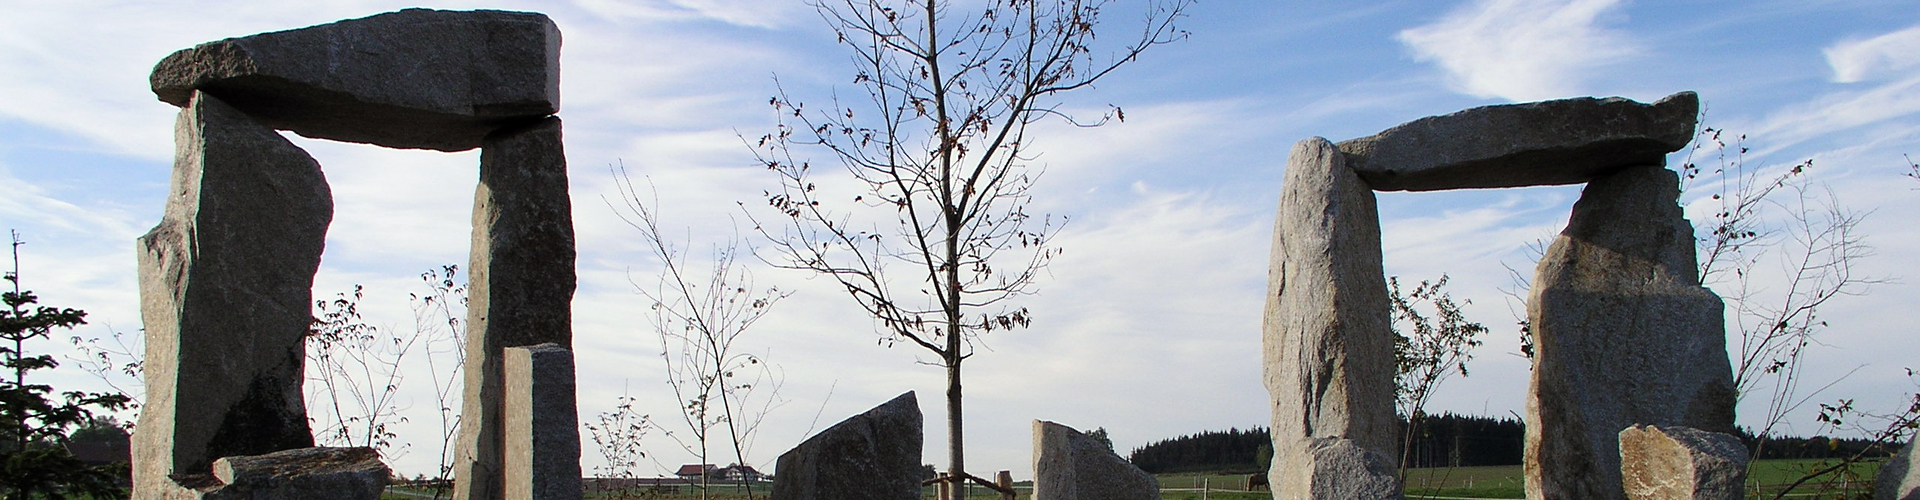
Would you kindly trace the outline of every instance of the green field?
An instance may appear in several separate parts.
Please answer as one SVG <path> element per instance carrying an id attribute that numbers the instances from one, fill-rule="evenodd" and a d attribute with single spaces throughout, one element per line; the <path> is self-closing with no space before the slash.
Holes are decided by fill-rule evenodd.
<path id="1" fill-rule="evenodd" d="M 1456 498 L 1518 499 L 1524 497 L 1521 466 L 1414 469 L 1408 472 L 1405 490 L 1409 499 L 1442 497 Z M 1268 491 L 1245 491 L 1248 474 L 1169 474 L 1158 476 L 1164 500 L 1264 500 L 1272 498 Z M 1790 494 L 1788 498 L 1867 498 L 1870 493 L 1872 479 L 1881 462 L 1877 460 L 1856 464 L 1849 470 L 1807 482 Z M 1755 465 L 1748 480 L 1748 498 L 1772 498 L 1773 494 L 1812 471 L 1822 469 L 1835 462 L 1816 460 L 1766 460 Z M 646 495 L 641 492 L 631 492 L 627 495 L 588 492 L 588 498 L 610 500 L 631 499 L 686 500 L 701 498 L 692 488 L 681 488 L 675 493 Z M 718 500 L 746 499 L 736 485 L 715 485 L 708 498 Z M 987 500 L 999 499 L 998 494 L 983 487 L 973 487 L 964 498 Z M 764 499 L 772 487 L 769 482 L 754 485 L 755 497 Z M 389 492 L 385 500 L 424 500 L 417 496 Z M 1022 481 L 1014 486 L 1023 493 L 1018 498 L 1025 500 L 1032 483 Z M 924 498 L 935 498 L 935 490 L 930 487 L 924 489 Z"/>

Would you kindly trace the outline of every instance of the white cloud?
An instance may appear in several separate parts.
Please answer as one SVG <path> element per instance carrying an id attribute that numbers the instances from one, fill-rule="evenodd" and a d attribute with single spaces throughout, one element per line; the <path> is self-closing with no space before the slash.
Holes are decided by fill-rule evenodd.
<path id="1" fill-rule="evenodd" d="M 1416 60 L 1434 62 L 1444 69 L 1456 91 L 1480 97 L 1495 97 L 1518 101 L 1538 100 L 1572 95 L 1581 92 L 1584 80 L 1598 70 L 1637 55 L 1642 49 L 1627 33 L 1602 26 L 1603 22 L 1625 17 L 1616 13 L 1622 0 L 1475 0 L 1433 23 L 1402 31 L 1396 38 L 1413 50 Z"/>
<path id="2" fill-rule="evenodd" d="M 1870 38 L 1845 40 L 1824 49 L 1825 56 L 1833 71 L 1833 81 L 1841 83 L 1852 83 L 1897 74 L 1920 65 L 1920 24 L 1915 26 Z"/>

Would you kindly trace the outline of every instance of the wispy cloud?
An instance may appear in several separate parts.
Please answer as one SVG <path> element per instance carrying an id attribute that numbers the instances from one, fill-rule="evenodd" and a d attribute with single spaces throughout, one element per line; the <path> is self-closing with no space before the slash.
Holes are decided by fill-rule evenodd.
<path id="1" fill-rule="evenodd" d="M 1841 83 L 1851 83 L 1904 74 L 1903 71 L 1920 65 L 1920 24 L 1905 29 L 1869 38 L 1844 40 L 1824 49 L 1825 56 L 1833 71 L 1833 81 Z"/>
<path id="2" fill-rule="evenodd" d="M 1581 91 L 1583 81 L 1598 70 L 1640 54 L 1640 45 L 1626 32 L 1602 26 L 1607 22 L 1625 18 L 1618 11 L 1622 0 L 1477 0 L 1454 10 L 1436 22 L 1402 31 L 1396 38 L 1412 50 L 1417 61 L 1436 63 L 1445 71 L 1454 90 L 1479 97 L 1495 97 L 1517 101 L 1535 100 L 1572 95 Z"/>

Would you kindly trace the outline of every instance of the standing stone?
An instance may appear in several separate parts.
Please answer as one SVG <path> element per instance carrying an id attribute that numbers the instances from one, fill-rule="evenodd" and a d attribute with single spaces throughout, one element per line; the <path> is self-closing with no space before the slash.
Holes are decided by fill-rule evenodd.
<path id="1" fill-rule="evenodd" d="M 208 94 L 195 93 L 176 124 L 176 156 L 165 214 L 158 225 L 138 241 L 141 304 L 146 340 L 144 374 L 147 395 L 134 436 L 134 498 L 153 499 L 173 485 L 168 476 L 209 478 L 214 460 L 227 456 L 263 454 L 313 445 L 302 393 L 304 340 L 312 320 L 311 290 L 332 215 L 331 193 L 317 162 L 282 136 Z"/>
<path id="2" fill-rule="evenodd" d="M 1277 500 L 1307 499 L 1327 481 L 1355 481 L 1371 484 L 1379 477 L 1317 477 L 1309 482 L 1277 480 L 1300 471 L 1318 471 L 1314 438 L 1340 438 L 1391 463 L 1398 455 L 1399 422 L 1394 409 L 1396 365 L 1382 260 L 1378 211 L 1372 190 L 1346 164 L 1342 152 L 1322 137 L 1296 143 L 1289 159 L 1276 221 L 1264 322 L 1264 379 L 1272 398 L 1272 436 L 1275 453 L 1271 471 Z"/>
<path id="3" fill-rule="evenodd" d="M 1592 181 L 1574 206 L 1568 225 L 1539 261 L 1529 301 L 1529 315 L 1536 351 L 1527 408 L 1525 460 L 1526 491 L 1529 499 L 1617 500 L 1622 498 L 1619 432 L 1633 425 L 1683 426 L 1710 432 L 1732 433 L 1735 397 L 1725 345 L 1722 301 L 1698 282 L 1692 227 L 1679 207 L 1677 175 L 1659 165 L 1629 168 Z"/>
<path id="4" fill-rule="evenodd" d="M 1675 426 L 1663 428 L 1637 425 L 1619 432 L 1619 441 L 1625 496 L 1631 500 L 1741 500 L 1744 496 L 1744 484 L 1748 461 L 1748 453 L 1743 443 L 1735 436 Z"/>
<path id="5" fill-rule="evenodd" d="M 1916 449 L 1914 444 L 1920 440 L 1909 441 L 1909 444 L 1883 464 L 1876 475 L 1875 500 L 1920 500 L 1920 461 L 1912 460 Z"/>
<path id="6" fill-rule="evenodd" d="M 1580 183 L 1628 166 L 1662 163 L 1666 154 L 1684 147 L 1691 141 L 1697 123 L 1698 97 L 1692 92 L 1679 92 L 1650 105 L 1622 98 L 1578 98 L 1481 107 L 1412 121 L 1371 136 L 1340 142 L 1339 149 L 1349 155 L 1350 166 L 1375 189 L 1387 191 L 1511 187 Z"/>
<path id="7" fill-rule="evenodd" d="M 923 439 L 921 413 L 914 393 L 910 391 L 865 413 L 847 419 L 821 432 L 780 456 L 776 464 L 775 481 L 771 495 L 772 500 L 917 500 L 921 498 L 923 470 L 920 463 Z"/>
<path id="8" fill-rule="evenodd" d="M 473 241 L 469 268 L 467 338 L 461 433 L 454 467 L 456 500 L 500 500 L 502 496 L 502 350 L 506 347 L 552 343 L 571 348 L 571 300 L 576 287 L 574 235 L 561 137 L 561 120 L 549 117 L 528 126 L 503 129 L 488 137 L 481 156 L 480 179 L 473 216 Z M 550 411 L 575 412 L 572 407 Z"/>
<path id="9" fill-rule="evenodd" d="M 526 12 L 408 9 L 352 20 L 211 42 L 176 52 L 158 63 L 150 77 L 152 91 L 163 101 L 182 107 L 195 89 L 214 94 L 271 127 L 295 131 L 304 136 L 393 147 L 460 151 L 478 147 L 490 132 L 505 125 L 554 114 L 559 107 L 559 30 L 546 15 Z"/>
<path id="10" fill-rule="evenodd" d="M 1161 498 L 1157 480 L 1119 456 L 1100 442 L 1072 428 L 1057 423 L 1035 420 L 1033 426 L 1034 457 L 1032 466 L 1035 474 L 1031 500 L 1157 500 Z"/>
<path id="11" fill-rule="evenodd" d="M 578 500 L 582 498 L 579 432 L 576 411 L 575 371 L 571 351 L 552 343 L 534 346 L 506 348 L 504 361 L 505 388 L 505 498 L 519 500 Z"/>

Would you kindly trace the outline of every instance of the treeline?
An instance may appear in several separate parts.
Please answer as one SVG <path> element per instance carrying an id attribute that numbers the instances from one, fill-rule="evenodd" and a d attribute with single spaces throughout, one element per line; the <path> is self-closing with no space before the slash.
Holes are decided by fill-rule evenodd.
<path id="1" fill-rule="evenodd" d="M 1413 467 L 1500 465 L 1516 465 L 1521 463 L 1524 438 L 1522 424 L 1516 420 L 1454 415 L 1450 413 L 1429 417 L 1410 448 Z M 1211 431 L 1154 442 L 1133 450 L 1129 458 L 1138 468 L 1151 473 L 1218 472 L 1254 472 L 1266 469 L 1272 454 L 1269 429 L 1256 427 L 1244 430 Z"/>
<path id="2" fill-rule="evenodd" d="M 1128 458 L 1134 465 L 1149 473 L 1222 472 L 1244 473 L 1262 470 L 1272 453 L 1270 435 L 1267 429 L 1256 427 L 1248 430 L 1230 429 L 1223 431 L 1211 431 L 1154 442 L 1133 450 Z"/>
<path id="3" fill-rule="evenodd" d="M 1408 448 L 1409 466 L 1417 468 L 1459 466 L 1521 465 L 1524 452 L 1524 424 L 1516 419 L 1465 416 L 1448 413 L 1428 417 Z M 1245 473 L 1266 470 L 1272 454 L 1268 428 L 1257 427 L 1245 430 L 1211 431 L 1154 442 L 1133 450 L 1129 457 L 1136 466 L 1150 473 L 1221 472 Z M 1756 459 L 1811 459 L 1848 457 L 1864 452 L 1869 457 L 1886 457 L 1905 442 L 1875 446 L 1870 440 L 1854 438 L 1806 437 L 1774 437 L 1762 446 L 1749 430 L 1742 428 L 1735 432 Z"/>

